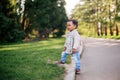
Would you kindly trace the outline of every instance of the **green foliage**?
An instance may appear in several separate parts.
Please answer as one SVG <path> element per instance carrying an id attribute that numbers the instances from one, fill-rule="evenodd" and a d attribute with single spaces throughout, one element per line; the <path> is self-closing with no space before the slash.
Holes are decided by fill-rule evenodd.
<path id="1" fill-rule="evenodd" d="M 18 21 L 17 23 L 15 16 L 16 18 L 16 13 L 14 11 L 14 6 L 13 8 L 12 3 L 11 5 L 9 0 L 2 0 L 0 3 L 1 4 L 0 7 L 0 20 L 1 18 L 0 25 L 0 42 L 12 42 L 17 41 L 22 39 L 24 33 L 20 30 L 20 25 L 19 27 Z"/>
<path id="2" fill-rule="evenodd" d="M 65 14 L 64 4 L 65 4 L 64 0 L 45 0 L 47 1 L 41 0 L 26 0 L 25 3 L 25 8 L 23 14 L 24 12 L 23 19 L 26 19 L 22 22 L 24 25 L 23 24 L 25 31 L 28 36 L 29 32 L 30 34 L 32 30 L 35 29 L 39 31 L 39 36 L 40 38 L 47 37 L 48 37 L 48 36 L 52 31 L 54 34 L 54 30 L 58 30 L 57 34 L 55 35 L 58 36 L 64 35 L 63 34 L 63 32 L 65 28 L 64 27 L 66 26 L 64 26 L 67 19 L 66 12 Z M 25 23 L 26 21 L 27 25 Z M 61 34 L 58 34 L 59 33 Z"/>
<path id="3" fill-rule="evenodd" d="M 0 42 L 12 42 L 20 40 L 24 37 L 29 37 L 29 35 L 31 35 L 33 30 L 34 30 L 38 31 L 38 35 L 34 35 L 40 38 L 48 38 L 50 33 L 56 34 L 55 35 L 55 37 L 60 37 L 64 34 L 65 26 L 65 25 L 67 18 L 64 6 L 65 5 L 65 1 L 63 0 L 45 0 L 47 1 L 41 0 L 24 0 L 26 1 L 20 0 L 1 0 L 0 3 L 0 19 L 1 17 L 0 26 Z M 57 30 L 59 32 L 53 32 Z"/>
<path id="4" fill-rule="evenodd" d="M 0 15 L 1 20 L 1 24 L 0 25 L 1 25 L 0 30 L 0 41 L 3 42 L 12 42 L 16 41 L 21 40 L 23 36 L 23 32 L 19 30 L 19 26 L 16 24 L 15 24 L 13 20 L 8 18 L 4 16 L 2 16 Z"/>
<path id="5" fill-rule="evenodd" d="M 64 70 L 62 67 L 58 67 L 56 63 L 55 65 L 55 61 L 58 61 L 60 58 L 63 45 L 64 40 L 59 38 L 60 39 L 52 39 L 43 41 L 27 43 L 12 44 L 0 45 L 0 75 L 0 80 L 63 80 L 63 76 Z"/>
<path id="6" fill-rule="evenodd" d="M 120 16 L 116 16 L 115 19 L 116 21 L 120 21 Z"/>
<path id="7" fill-rule="evenodd" d="M 79 22 L 78 32 L 81 34 L 79 35 L 91 37 L 96 37 L 93 25 L 88 23 L 83 22 Z"/>
<path id="8" fill-rule="evenodd" d="M 116 30 L 116 36 L 118 36 L 119 33 L 119 25 L 118 28 L 116 28 L 116 25 L 118 25 L 119 22 L 120 21 L 120 16 L 119 13 L 120 13 L 120 9 L 119 8 L 120 8 L 120 0 L 105 0 L 104 2 L 103 0 L 82 0 L 82 2 L 84 2 L 84 4 L 78 4 L 78 5 L 76 5 L 75 9 L 73 11 L 71 17 L 79 20 L 80 22 L 84 22 L 84 24 L 79 26 L 84 26 L 84 24 L 88 24 L 87 27 L 83 27 L 87 29 L 83 29 L 83 30 L 87 30 L 88 29 L 88 32 L 87 33 L 90 32 L 89 35 L 92 35 L 93 31 L 94 31 L 94 36 L 96 36 L 96 33 L 98 36 L 102 36 L 103 34 L 108 35 L 106 34 L 108 30 L 109 33 L 108 34 L 111 34 L 111 36 L 114 35 L 114 29 Z M 92 28 L 91 29 L 93 29 L 93 30 L 90 30 L 91 24 L 92 24 Z M 87 28 L 88 26 L 89 28 Z M 86 34 L 86 31 L 85 34 Z M 81 1 L 80 1 L 81 2 Z M 115 29 L 116 28 L 116 29 Z M 81 32 L 82 33 L 82 32 Z"/>

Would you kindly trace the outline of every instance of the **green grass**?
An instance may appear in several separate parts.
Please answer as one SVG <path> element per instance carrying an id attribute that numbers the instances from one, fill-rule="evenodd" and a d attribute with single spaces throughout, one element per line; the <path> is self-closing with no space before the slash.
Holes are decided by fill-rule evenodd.
<path id="1" fill-rule="evenodd" d="M 58 67 L 57 64 L 53 64 L 54 61 L 58 61 L 60 59 L 62 48 L 63 48 L 64 40 L 65 39 L 61 38 L 59 39 L 51 39 L 43 41 L 32 42 L 26 43 L 19 43 L 0 45 L 0 80 L 63 80 L 64 68 L 62 67 Z"/>
<path id="2" fill-rule="evenodd" d="M 112 35 L 106 35 L 108 36 L 102 35 L 104 36 L 100 36 L 100 38 L 105 38 L 106 40 L 106 38 L 110 39 L 114 39 L 119 40 L 120 39 L 120 35 L 116 36 L 117 35 L 110 36 Z"/>

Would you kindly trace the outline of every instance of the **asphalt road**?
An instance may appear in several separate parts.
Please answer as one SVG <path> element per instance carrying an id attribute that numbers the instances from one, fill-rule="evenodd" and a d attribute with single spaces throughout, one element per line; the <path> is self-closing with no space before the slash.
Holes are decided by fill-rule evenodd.
<path id="1" fill-rule="evenodd" d="M 76 80 L 120 80 L 120 41 L 112 40 L 97 39 L 89 38 L 85 38 L 87 39 L 83 39 L 84 43 L 84 50 L 81 60 L 81 73 L 80 75 L 76 75 Z"/>

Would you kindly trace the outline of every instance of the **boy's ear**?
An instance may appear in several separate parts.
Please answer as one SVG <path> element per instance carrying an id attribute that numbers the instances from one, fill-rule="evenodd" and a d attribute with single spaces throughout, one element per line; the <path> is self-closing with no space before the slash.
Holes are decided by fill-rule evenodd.
<path id="1" fill-rule="evenodd" d="M 77 25 L 74 25 L 76 30 L 77 26 Z"/>

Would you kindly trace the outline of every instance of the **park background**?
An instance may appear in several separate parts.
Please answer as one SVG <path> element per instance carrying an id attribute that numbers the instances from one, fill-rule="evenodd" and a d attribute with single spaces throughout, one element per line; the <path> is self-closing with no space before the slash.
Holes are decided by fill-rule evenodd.
<path id="1" fill-rule="evenodd" d="M 63 47 L 64 41 L 63 35 L 64 35 L 66 31 L 65 28 L 66 21 L 69 19 L 74 19 L 78 20 L 79 24 L 78 30 L 81 36 L 87 37 L 104 38 L 120 39 L 120 33 L 119 35 L 120 27 L 120 0 L 81 0 L 77 2 L 77 3 L 71 11 L 69 11 L 70 13 L 66 12 L 66 8 L 65 7 L 68 1 L 62 0 L 1 0 L 0 3 L 0 76 L 0 80 L 62 80 L 63 78 L 64 68 L 59 67 L 53 62 L 59 60 L 61 52 Z M 71 8 L 72 4 L 68 6 Z"/>

